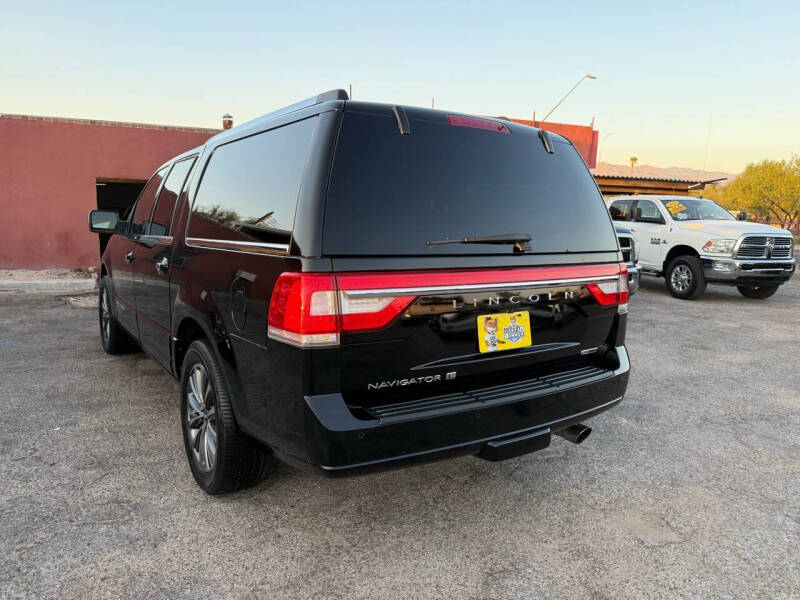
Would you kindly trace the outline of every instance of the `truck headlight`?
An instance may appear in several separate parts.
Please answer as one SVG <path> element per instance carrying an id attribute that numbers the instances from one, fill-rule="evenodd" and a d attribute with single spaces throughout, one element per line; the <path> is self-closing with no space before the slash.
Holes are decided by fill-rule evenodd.
<path id="1" fill-rule="evenodd" d="M 722 239 L 720 240 L 710 240 L 703 246 L 703 250 L 708 253 L 724 255 L 731 255 L 736 242 L 734 239 Z"/>
<path id="2" fill-rule="evenodd" d="M 640 248 L 637 234 L 634 231 L 633 235 L 632 246 L 632 256 L 634 264 L 638 263 L 639 259 L 640 252 Z"/>

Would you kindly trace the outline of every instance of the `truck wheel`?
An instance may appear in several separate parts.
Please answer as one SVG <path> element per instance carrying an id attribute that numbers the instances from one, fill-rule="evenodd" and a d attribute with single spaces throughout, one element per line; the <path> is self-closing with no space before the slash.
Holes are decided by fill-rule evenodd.
<path id="1" fill-rule="evenodd" d="M 773 295 L 777 290 L 779 286 L 777 284 L 772 286 L 737 286 L 738 291 L 745 297 L 753 299 L 765 299 Z"/>
<path id="2" fill-rule="evenodd" d="M 183 361 L 181 381 L 181 421 L 186 452 L 192 473 L 198 485 L 207 493 L 213 495 L 232 492 L 254 485 L 268 474 L 274 464 L 274 459 L 264 446 L 242 433 L 237 426 L 232 409 L 230 392 L 221 366 L 207 340 L 195 340 L 189 347 Z"/>
<path id="3" fill-rule="evenodd" d="M 111 286 L 108 276 L 102 276 L 99 288 L 99 300 L 98 304 L 101 341 L 104 351 L 112 355 L 128 353 L 138 350 L 138 346 L 119 323 L 114 315 L 114 307 Z"/>
<path id="4" fill-rule="evenodd" d="M 701 262 L 697 257 L 689 255 L 683 255 L 677 257 L 671 261 L 667 267 L 665 274 L 666 286 L 670 294 L 674 297 L 687 300 L 695 299 L 703 293 L 706 287 L 706 282 Z"/>

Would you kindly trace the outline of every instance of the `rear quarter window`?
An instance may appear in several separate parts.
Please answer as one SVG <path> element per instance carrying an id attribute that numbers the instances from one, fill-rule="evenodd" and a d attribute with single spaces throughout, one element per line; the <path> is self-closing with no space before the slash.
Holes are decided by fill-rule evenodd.
<path id="1" fill-rule="evenodd" d="M 309 145 L 317 117 L 307 119 L 222 145 L 214 150 L 208 162 L 196 193 L 186 237 L 219 240 L 280 244 L 290 243 L 299 190 Z"/>
<path id="2" fill-rule="evenodd" d="M 505 254 L 512 252 L 512 245 L 476 245 L 456 244 L 428 247 L 426 241 L 505 234 L 531 234 L 533 253 L 616 251 L 617 243 L 606 206 L 585 164 L 572 145 L 554 136 L 555 153 L 547 153 L 535 129 L 511 125 L 511 134 L 450 125 L 444 117 L 442 121 L 411 119 L 410 135 L 401 135 L 393 116 L 348 112 L 344 113 L 327 196 L 323 234 L 323 251 L 329 255 L 356 255 Z"/>

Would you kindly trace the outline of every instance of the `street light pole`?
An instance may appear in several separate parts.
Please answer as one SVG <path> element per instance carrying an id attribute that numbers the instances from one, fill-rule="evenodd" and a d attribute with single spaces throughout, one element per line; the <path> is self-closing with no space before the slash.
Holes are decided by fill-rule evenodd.
<path id="1" fill-rule="evenodd" d="M 563 102 L 585 79 L 597 79 L 597 77 L 590 73 L 585 74 L 559 101 L 544 117 L 541 122 L 547 121 L 547 119 Z"/>

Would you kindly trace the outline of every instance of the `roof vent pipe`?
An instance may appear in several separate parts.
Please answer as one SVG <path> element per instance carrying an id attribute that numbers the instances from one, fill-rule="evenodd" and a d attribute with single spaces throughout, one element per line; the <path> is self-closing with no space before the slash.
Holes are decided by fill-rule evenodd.
<path id="1" fill-rule="evenodd" d="M 227 130 L 232 128 L 233 124 L 233 117 L 229 114 L 226 113 L 222 118 L 223 130 Z"/>

